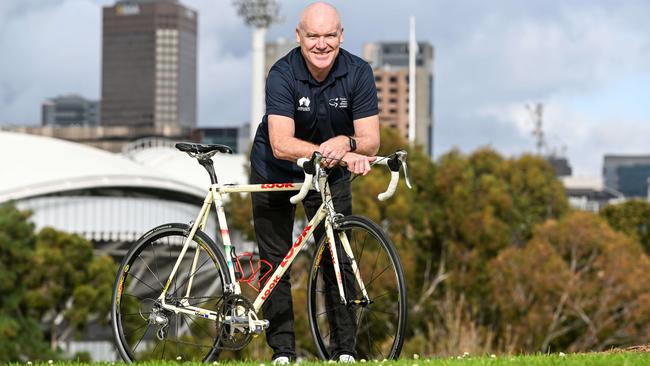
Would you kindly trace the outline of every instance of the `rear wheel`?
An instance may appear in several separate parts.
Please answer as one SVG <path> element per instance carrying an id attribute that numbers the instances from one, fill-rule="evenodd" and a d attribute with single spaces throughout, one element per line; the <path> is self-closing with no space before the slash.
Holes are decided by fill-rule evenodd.
<path id="1" fill-rule="evenodd" d="M 217 357 L 219 352 L 215 346 L 217 335 L 216 323 L 199 315 L 189 315 L 180 312 L 176 313 L 162 308 L 159 298 L 175 264 L 190 230 L 189 226 L 182 224 L 167 224 L 155 228 L 138 240 L 123 259 L 115 283 L 112 300 L 112 326 L 118 350 L 123 359 L 128 362 L 147 360 L 182 360 L 209 361 Z M 231 282 L 225 259 L 215 243 L 203 232 L 197 231 L 177 270 L 175 277 L 169 284 L 165 302 L 178 307 L 193 306 L 215 311 L 224 297 L 225 285 Z M 191 282 L 191 291 L 188 297 L 187 290 Z M 197 260 L 193 270 L 195 256 Z"/>
<path id="2" fill-rule="evenodd" d="M 338 285 L 334 275 L 328 240 L 322 238 L 317 248 L 312 265 L 308 293 L 308 301 L 310 325 L 319 355 L 324 359 L 334 358 L 350 349 L 352 344 L 357 359 L 378 360 L 397 358 L 401 351 L 406 326 L 407 310 L 406 288 L 402 268 L 394 246 L 386 234 L 374 223 L 365 217 L 347 216 L 339 221 L 340 227 L 334 232 L 337 239 L 339 232 L 344 231 L 349 242 L 369 299 L 364 298 L 350 265 L 341 265 L 347 305 L 340 305 Z M 339 258 L 345 255 L 337 242 Z"/>

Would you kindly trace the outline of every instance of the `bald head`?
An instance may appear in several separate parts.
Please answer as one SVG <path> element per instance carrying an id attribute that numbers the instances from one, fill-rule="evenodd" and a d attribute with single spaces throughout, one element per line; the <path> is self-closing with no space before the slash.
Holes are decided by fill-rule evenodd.
<path id="1" fill-rule="evenodd" d="M 339 52 L 340 45 L 343 40 L 343 30 L 338 12 L 332 5 L 321 2 L 317 2 L 312 4 L 305 8 L 301 15 L 300 21 L 296 30 L 296 40 L 300 45 L 302 54 L 306 62 L 307 67 L 312 75 L 316 80 L 321 81 L 327 76 Z"/>
<path id="2" fill-rule="evenodd" d="M 330 4 L 323 2 L 315 2 L 306 7 L 302 12 L 298 26 L 303 31 L 311 26 L 323 25 L 322 23 L 327 23 L 327 25 L 335 25 L 337 30 L 341 31 L 341 24 L 339 14 L 336 8 Z M 315 23 L 319 23 L 321 24 L 313 24 Z"/>

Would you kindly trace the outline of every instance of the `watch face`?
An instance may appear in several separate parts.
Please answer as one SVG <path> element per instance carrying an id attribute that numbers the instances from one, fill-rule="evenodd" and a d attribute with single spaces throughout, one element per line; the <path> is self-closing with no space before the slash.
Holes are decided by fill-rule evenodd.
<path id="1" fill-rule="evenodd" d="M 350 147 L 351 151 L 355 151 L 356 149 L 356 140 L 354 138 L 350 137 L 349 138 Z"/>

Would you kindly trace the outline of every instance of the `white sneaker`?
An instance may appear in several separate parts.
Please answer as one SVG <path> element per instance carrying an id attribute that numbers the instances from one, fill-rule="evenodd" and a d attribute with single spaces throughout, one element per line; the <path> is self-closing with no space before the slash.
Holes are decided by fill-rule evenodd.
<path id="1" fill-rule="evenodd" d="M 272 365 L 288 365 L 290 362 L 289 358 L 285 356 L 280 356 L 272 360 Z"/>
<path id="2" fill-rule="evenodd" d="M 343 363 L 354 363 L 356 362 L 355 358 L 351 355 L 347 354 L 341 354 L 339 357 L 338 362 Z"/>

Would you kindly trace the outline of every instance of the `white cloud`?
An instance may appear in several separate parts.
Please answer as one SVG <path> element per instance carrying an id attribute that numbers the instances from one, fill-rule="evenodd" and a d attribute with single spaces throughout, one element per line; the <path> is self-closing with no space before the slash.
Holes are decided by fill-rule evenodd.
<path id="1" fill-rule="evenodd" d="M 509 155 L 534 150 L 531 124 L 524 104 L 542 102 L 546 104 L 545 129 L 550 143 L 565 144 L 572 164 L 594 175 L 600 175 L 599 166 L 604 152 L 647 151 L 642 138 L 649 133 L 650 109 L 636 108 L 635 113 L 619 114 L 621 104 L 608 104 L 610 94 L 594 97 L 599 91 L 613 89 L 618 79 L 636 80 L 639 74 L 647 74 L 650 55 L 650 24 L 647 20 L 650 3 L 644 0 L 612 1 L 528 2 L 505 0 L 490 2 L 427 1 L 403 0 L 398 8 L 391 2 L 332 0 L 341 12 L 346 30 L 345 48 L 358 53 L 363 42 L 407 39 L 408 15 L 416 14 L 418 38 L 435 45 L 435 150 L 438 155 L 455 144 L 467 152 L 478 146 L 489 145 Z M 42 99 L 73 91 L 94 98 L 99 96 L 100 72 L 101 6 L 113 4 L 114 0 L 0 0 L 0 107 L 0 122 L 38 123 Z M 229 125 L 244 122 L 249 118 L 250 64 L 250 32 L 243 24 L 230 0 L 180 0 L 185 4 L 199 11 L 199 124 L 204 125 Z M 304 2 L 280 1 L 285 22 L 270 28 L 268 38 L 291 37 L 296 20 Z M 650 93 L 650 85 L 621 91 L 635 89 L 639 100 Z M 593 104 L 598 104 L 597 112 L 587 112 Z"/>

